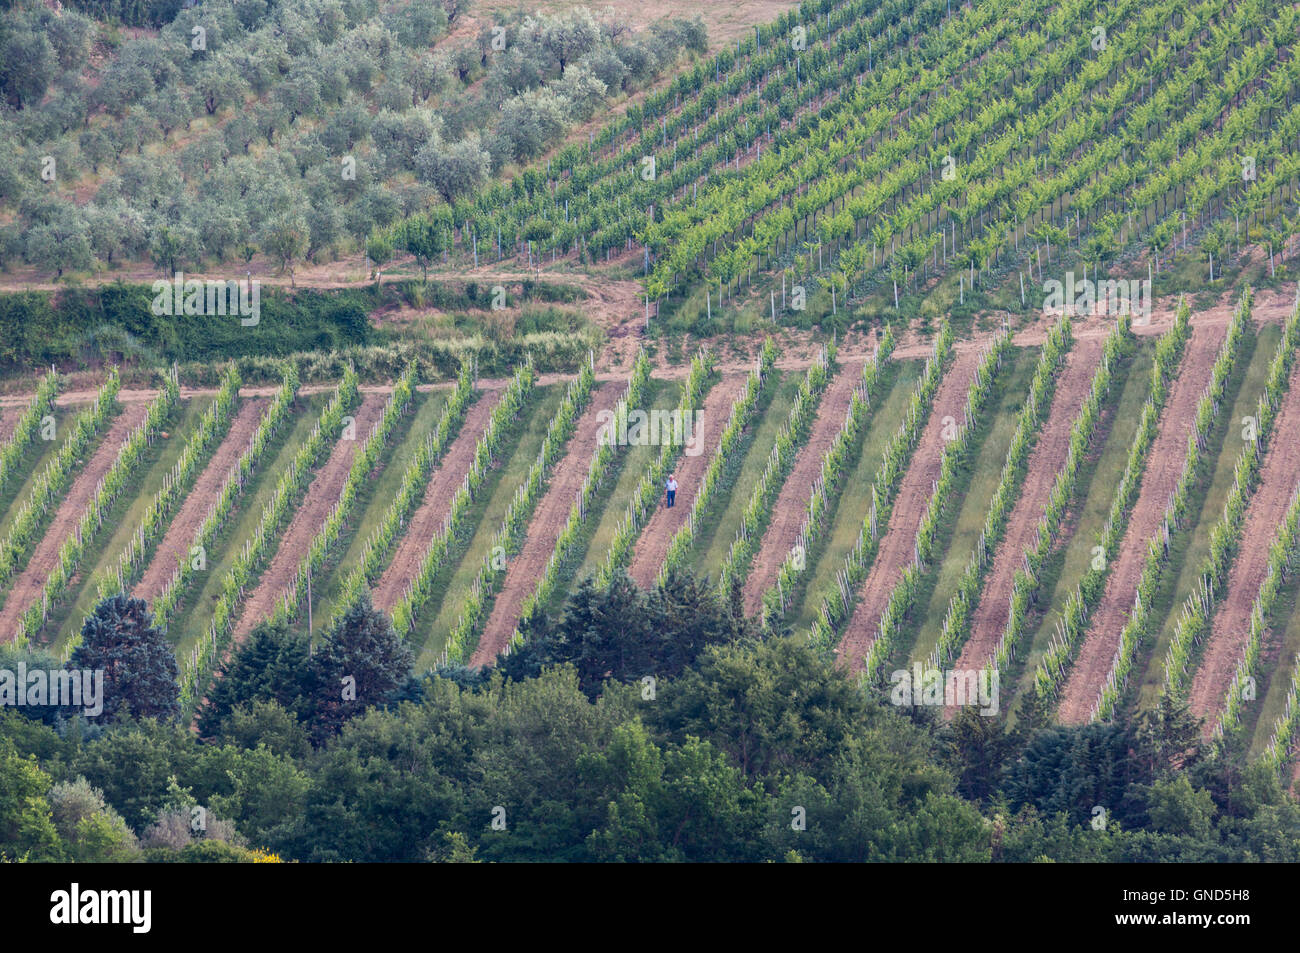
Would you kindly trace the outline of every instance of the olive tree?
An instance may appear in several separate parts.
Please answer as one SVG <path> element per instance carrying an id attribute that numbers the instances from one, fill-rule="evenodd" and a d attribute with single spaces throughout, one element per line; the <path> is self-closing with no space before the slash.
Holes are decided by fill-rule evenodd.
<path id="1" fill-rule="evenodd" d="M 89 162 L 94 173 L 98 173 L 100 164 L 108 161 L 119 152 L 120 147 L 117 137 L 117 128 L 110 124 L 96 124 L 82 132 L 78 138 L 78 143 L 83 157 Z"/>
<path id="2" fill-rule="evenodd" d="M 156 230 L 150 248 L 150 255 L 155 265 L 163 275 L 169 275 L 181 270 L 186 262 L 197 261 L 201 253 L 201 244 L 197 231 L 188 225 L 176 224 L 161 226 Z"/>
<path id="3" fill-rule="evenodd" d="M 76 270 L 89 268 L 92 262 L 89 231 L 85 221 L 79 213 L 70 211 L 50 222 L 34 226 L 28 233 L 26 254 L 28 261 L 43 270 L 54 272 L 57 277 L 61 277 L 65 270 Z"/>
<path id="4" fill-rule="evenodd" d="M 93 39 L 98 29 L 94 20 L 76 11 L 65 8 L 56 14 L 53 10 L 45 7 L 38 7 L 35 13 L 39 22 L 38 30 L 48 38 L 55 52 L 60 66 L 64 69 L 79 69 L 83 67 Z"/>
<path id="5" fill-rule="evenodd" d="M 441 120 L 423 110 L 401 113 L 385 110 L 376 116 L 370 130 L 370 136 L 386 175 L 414 168 L 415 154 L 427 143 L 437 138 L 440 133 Z"/>
<path id="6" fill-rule="evenodd" d="M 569 118 L 570 103 L 567 99 L 547 90 L 537 90 L 526 92 L 503 103 L 501 129 L 511 140 L 514 160 L 522 160 L 533 158 L 561 136 Z"/>
<path id="7" fill-rule="evenodd" d="M 207 115 L 213 115 L 224 106 L 236 106 L 241 103 L 248 90 L 248 84 L 238 72 L 235 61 L 231 58 L 223 55 L 204 67 L 197 79 L 195 86 Z"/>
<path id="8" fill-rule="evenodd" d="M 457 198 L 467 195 L 482 186 L 489 174 L 490 160 L 477 135 L 472 135 L 454 144 L 431 141 L 418 152 L 415 158 L 416 170 L 421 179 L 436 188 L 446 202 L 451 203 Z"/>
<path id="9" fill-rule="evenodd" d="M 594 47 L 600 40 L 601 30 L 590 10 L 583 6 L 555 16 L 543 16 L 541 45 L 558 63 L 560 74 L 563 75 L 569 62 L 579 57 Z"/>
<path id="10" fill-rule="evenodd" d="M 295 265 L 304 255 L 309 245 L 310 233 L 305 216 L 300 212 L 285 212 L 269 220 L 262 228 L 258 243 L 263 251 L 279 263 L 281 271 L 288 271 L 291 279 L 291 286 L 295 286 Z"/>
<path id="11" fill-rule="evenodd" d="M 454 23 L 455 19 L 470 7 L 470 0 L 439 0 L 442 10 L 445 15 L 448 24 Z"/>
<path id="12" fill-rule="evenodd" d="M 57 58 L 50 40 L 43 34 L 23 27 L 20 22 L 0 28 L 0 89 L 9 105 L 20 110 L 39 102 L 57 73 Z"/>

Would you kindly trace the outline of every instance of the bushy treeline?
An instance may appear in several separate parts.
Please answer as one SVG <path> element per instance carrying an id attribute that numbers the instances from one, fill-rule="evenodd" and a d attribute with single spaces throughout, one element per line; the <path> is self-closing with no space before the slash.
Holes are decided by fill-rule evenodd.
<path id="1" fill-rule="evenodd" d="M 290 294 L 267 288 L 260 293 L 260 317 L 256 326 L 243 326 L 239 314 L 223 316 L 153 314 L 154 294 L 148 285 L 110 284 L 92 288 L 69 289 L 57 293 L 29 292 L 0 295 L 0 365 L 29 367 L 87 359 L 134 357 L 164 361 L 211 361 L 243 356 L 282 356 L 298 351 L 335 349 L 370 343 L 374 333 L 367 316 L 374 295 L 368 290 L 320 291 L 300 289 Z"/>
<path id="2" fill-rule="evenodd" d="M 77 11 L 97 20 L 121 24 L 126 26 L 159 28 L 171 22 L 188 4 L 188 0 L 68 0 L 61 6 Z"/>
<path id="3" fill-rule="evenodd" d="M 465 0 L 419 0 L 384 6 L 376 0 L 314 0 L 284 5 L 258 0 L 206 0 L 179 10 L 154 34 L 129 39 L 82 14 L 26 2 L 0 15 L 0 205 L 15 221 L 0 228 L 0 267 L 22 260 L 54 275 L 150 258 L 164 270 L 208 260 L 249 259 L 259 251 L 281 264 L 362 248 L 367 235 L 432 204 L 470 193 L 509 163 L 531 159 L 558 141 L 572 123 L 589 119 L 607 98 L 644 85 L 690 50 L 704 49 L 704 30 L 699 21 L 660 24 L 636 35 L 615 18 L 599 19 L 586 8 L 529 17 L 520 12 L 486 25 L 476 40 L 440 42 Z"/>
<path id="4" fill-rule="evenodd" d="M 599 341 L 599 333 L 576 312 L 537 303 L 579 301 L 582 289 L 528 280 L 507 287 L 507 303 L 521 310 L 487 323 L 493 291 L 482 284 L 405 281 L 334 290 L 262 288 L 259 295 L 259 317 L 256 326 L 241 325 L 241 316 L 154 315 L 152 286 L 119 282 L 52 292 L 0 293 L 0 370 L 29 370 L 53 364 L 74 366 L 91 362 L 179 363 L 187 383 L 212 382 L 223 372 L 212 363 L 236 359 L 249 382 L 278 381 L 284 358 L 295 360 L 303 380 L 336 379 L 350 363 L 367 379 L 393 380 L 413 360 L 427 379 L 454 375 L 464 360 L 477 360 L 482 375 L 506 374 L 530 353 L 540 368 L 557 371 L 572 370 Z M 446 325 L 423 337 L 373 325 L 368 316 L 378 310 L 406 306 L 447 311 Z"/>
<path id="5" fill-rule="evenodd" d="M 1203 752 L 1185 711 L 1169 705 L 1133 723 L 1067 728 L 1045 724 L 1042 710 L 1026 709 L 1015 731 L 969 710 L 942 726 L 929 709 L 897 708 L 861 688 L 824 655 L 785 636 L 763 634 L 740 614 L 739 592 L 725 600 L 714 586 L 674 572 L 662 586 L 642 592 L 622 576 L 607 590 L 581 585 L 559 618 L 535 623 L 522 650 L 502 659 L 492 674 L 459 667 L 411 678 L 409 651 L 383 615 L 362 602 L 311 651 L 306 637 L 286 627 L 260 627 L 237 650 L 201 711 L 198 735 L 171 720 L 123 715 L 106 727 L 0 712 L 0 852 L 9 858 L 106 860 L 249 859 L 273 855 L 298 860 L 985 861 L 1300 860 L 1300 808 L 1268 770 Z M 179 821 L 203 816 L 207 830 L 192 830 Z"/>

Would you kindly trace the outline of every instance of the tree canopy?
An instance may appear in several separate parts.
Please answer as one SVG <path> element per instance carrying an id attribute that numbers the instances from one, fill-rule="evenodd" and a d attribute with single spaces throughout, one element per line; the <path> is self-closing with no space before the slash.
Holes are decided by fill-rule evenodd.
<path id="1" fill-rule="evenodd" d="M 555 619 L 539 616 L 522 647 L 487 671 L 448 666 L 413 681 L 411 653 L 384 615 L 362 599 L 312 647 L 307 635 L 290 625 L 260 626 L 241 644 L 208 694 L 197 732 L 129 705 L 105 726 L 18 710 L 0 710 L 0 851 L 6 858 L 212 862 L 294 859 L 306 861 L 1013 861 L 1300 860 L 1300 806 L 1262 764 L 1245 767 L 1228 751 L 1206 756 L 1184 707 L 1170 703 L 1128 725 L 1055 726 L 1030 713 L 1014 728 L 968 713 L 946 723 L 866 691 L 819 649 L 758 628 L 706 581 L 677 573 L 646 592 L 619 576 L 607 590 L 582 584 Z M 149 631 L 148 619 L 132 601 L 120 596 L 101 605 L 99 631 Z"/>

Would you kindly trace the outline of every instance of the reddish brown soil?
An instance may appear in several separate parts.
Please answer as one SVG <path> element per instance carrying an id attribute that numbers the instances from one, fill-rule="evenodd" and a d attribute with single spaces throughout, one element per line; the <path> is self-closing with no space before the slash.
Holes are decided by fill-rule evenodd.
<path id="1" fill-rule="evenodd" d="M 79 406 L 91 403 L 97 395 L 101 379 L 96 373 L 86 373 L 85 387 L 61 392 L 55 400 L 56 406 Z M 156 388 L 122 388 L 117 395 L 118 402 L 124 404 L 151 401 L 159 394 Z M 239 396 L 245 399 L 275 396 L 279 389 L 279 384 L 240 387 Z M 220 388 L 182 386 L 179 390 L 180 400 L 215 396 Z M 32 397 L 30 393 L 0 396 L 0 408 L 26 407 Z M 315 383 L 299 386 L 298 393 L 302 395 L 333 393 L 337 383 Z M 360 384 L 357 389 L 364 395 L 376 394 L 386 396 L 392 393 L 393 384 Z M 417 385 L 417 390 L 424 392 L 454 386 L 454 380 L 429 384 Z"/>
<path id="2" fill-rule="evenodd" d="M 252 439 L 269 401 L 261 398 L 243 401 L 230 424 L 228 432 L 218 445 L 212 457 L 179 507 L 151 561 L 133 592 L 133 596 L 151 602 L 158 597 L 175 574 L 180 561 L 187 558 L 196 532 L 216 502 L 232 470 Z"/>
<path id="3" fill-rule="evenodd" d="M 127 404 L 112 421 L 103 439 L 74 479 L 62 500 L 58 502 L 54 518 L 36 544 L 28 564 L 11 585 L 0 612 L 0 642 L 13 641 L 20 616 L 40 597 L 48 577 L 56 565 L 59 550 L 74 531 L 104 476 L 117 458 L 125 441 L 133 430 L 145 420 L 147 404 Z"/>
<path id="4" fill-rule="evenodd" d="M 930 414 L 894 502 L 888 526 L 866 580 L 860 588 L 857 603 L 837 650 L 839 662 L 855 673 L 862 670 L 867 655 L 877 635 L 877 626 L 895 586 L 914 557 L 916 534 L 933 492 L 933 485 L 939 474 L 944 446 L 944 417 L 951 417 L 960 425 L 967 399 L 979 362 L 979 352 L 970 349 L 959 352 L 942 379 Z"/>
<path id="5" fill-rule="evenodd" d="M 614 409 L 625 388 L 614 382 L 604 382 L 597 387 L 587 408 L 581 415 L 565 453 L 553 470 L 548 487 L 531 520 L 520 552 L 509 562 L 502 587 L 496 598 L 482 635 L 470 661 L 471 666 L 480 667 L 490 665 L 507 646 L 520 619 L 524 603 L 543 575 L 548 561 L 589 470 L 592 456 L 596 449 L 601 422 L 598 418 L 599 411 Z"/>
<path id="6" fill-rule="evenodd" d="M 613 16 L 619 25 L 639 31 L 661 19 L 702 17 L 708 29 L 708 40 L 710 52 L 729 45 L 734 50 L 735 39 L 753 36 L 753 25 L 770 23 L 785 10 L 798 6 L 791 0 L 734 0 L 725 4 L 695 0 L 640 0 L 633 2 L 618 0 L 590 3 L 583 0 L 543 0 L 525 7 L 531 12 L 559 13 L 585 6 L 601 21 Z M 455 20 L 448 39 L 461 41 L 472 40 L 485 27 L 497 22 L 496 18 L 522 8 L 517 0 L 479 0 Z"/>
<path id="7" fill-rule="evenodd" d="M 1151 448 L 1138 495 L 1123 536 L 1117 560 L 1112 564 L 1102 599 L 1091 616 L 1086 636 L 1063 692 L 1057 718 L 1064 724 L 1080 724 L 1088 720 L 1113 666 L 1122 631 L 1133 607 L 1137 588 L 1146 562 L 1149 541 L 1160 532 L 1167 503 L 1183 472 L 1188 437 L 1194 425 L 1196 406 L 1211 378 L 1213 364 L 1226 331 L 1226 324 L 1195 325 L 1182 362 L 1158 423 L 1157 435 Z"/>
<path id="8" fill-rule="evenodd" d="M 842 362 L 839 371 L 830 383 L 820 403 L 809 439 L 796 455 L 794 465 L 772 508 L 770 522 L 764 534 L 744 586 L 744 606 L 746 614 L 755 615 L 761 611 L 763 593 L 776 584 L 781 566 L 799 537 L 814 483 L 821 473 L 823 459 L 842 428 L 855 390 L 861 382 L 864 362 L 855 360 Z"/>
<path id="9" fill-rule="evenodd" d="M 1037 531 L 1059 471 L 1067 459 L 1074 420 L 1088 394 L 1103 351 L 1101 343 L 1092 339 L 1076 342 L 1059 377 L 1055 394 L 1027 463 L 1026 477 L 1017 500 L 1008 518 L 1004 537 L 999 545 L 971 622 L 970 636 L 955 667 L 959 670 L 981 669 L 992 658 L 1007 624 L 1015 574 L 1023 566 L 1023 554 L 1036 544 Z"/>
<path id="10" fill-rule="evenodd" d="M 478 440 L 486 428 L 492 411 L 502 396 L 502 389 L 493 389 L 481 394 L 469 408 L 460 429 L 431 473 L 423 501 L 413 514 L 400 536 L 394 556 L 373 590 L 372 598 L 374 606 L 390 613 L 401 598 L 410 581 L 417 573 L 433 537 L 442 532 L 454 498 L 472 467 Z"/>
<path id="11" fill-rule="evenodd" d="M 1253 604 L 1266 575 L 1272 540 L 1285 515 L 1300 476 L 1300 364 L 1292 372 L 1289 388 L 1284 399 L 1261 471 L 1260 483 L 1248 505 L 1241 537 L 1242 544 L 1229 573 L 1227 594 L 1217 609 L 1203 659 L 1195 673 L 1190 694 L 1192 714 L 1205 719 L 1203 730 L 1207 738 L 1213 730 L 1248 637 Z"/>
<path id="12" fill-rule="evenodd" d="M 1295 290 L 1272 291 L 1262 288 L 1256 292 L 1251 312 L 1252 321 L 1257 325 L 1263 323 L 1281 324 L 1295 308 Z M 1155 300 L 1149 320 L 1143 324 L 1133 324 L 1134 333 L 1141 336 L 1157 336 L 1167 331 L 1173 322 L 1179 296 L 1173 295 Z M 1190 322 L 1196 326 L 1228 324 L 1240 294 L 1234 291 L 1224 294 L 1216 304 L 1209 308 L 1194 308 Z M 1073 318 L 1073 334 L 1077 340 L 1106 339 L 1113 327 L 1115 319 L 1100 315 L 1080 315 Z M 1048 331 L 1059 319 L 1059 313 L 1047 313 L 1031 323 L 1020 326 L 1014 334 L 1013 343 L 1019 346 L 1038 346 L 1042 344 Z M 933 351 L 930 339 L 910 329 L 902 335 L 894 352 L 895 359 L 923 358 Z M 979 330 L 969 338 L 956 342 L 955 349 L 983 347 L 995 332 L 991 330 Z"/>
<path id="13" fill-rule="evenodd" d="M 356 421 L 355 440 L 338 440 L 328 459 L 313 479 L 302 502 L 282 536 L 270 564 L 260 578 L 256 588 L 246 601 L 235 629 L 235 643 L 239 642 L 260 622 L 272 614 L 277 603 L 294 578 L 314 536 L 318 533 L 337 502 L 351 467 L 353 457 L 383 413 L 386 399 L 382 394 L 367 394 L 353 415 Z"/>
<path id="14" fill-rule="evenodd" d="M 745 376 L 727 376 L 708 393 L 701 410 L 698 426 L 693 439 L 700 452 L 693 456 L 683 453 L 676 464 L 674 474 L 679 486 L 676 504 L 670 509 L 662 505 L 657 507 L 636 541 L 629 569 L 629 573 L 639 586 L 648 587 L 653 584 L 666 557 L 669 544 L 676 533 L 687 521 L 700 484 L 718 447 L 733 404 L 744 392 Z M 691 503 L 685 502 L 689 494 Z"/>
<path id="15" fill-rule="evenodd" d="M 0 413 L 0 445 L 7 443 L 12 437 L 25 408 L 25 404 L 20 406 L 6 407 Z"/>

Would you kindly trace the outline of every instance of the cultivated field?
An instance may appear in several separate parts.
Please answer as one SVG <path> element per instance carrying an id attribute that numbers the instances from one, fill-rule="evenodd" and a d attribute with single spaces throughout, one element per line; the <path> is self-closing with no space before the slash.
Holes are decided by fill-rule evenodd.
<path id="1" fill-rule="evenodd" d="M 975 0 L 777 0 L 599 5 L 545 0 L 531 13 L 513 2 L 346 5 L 318 23 L 277 3 L 227 6 L 212 57 L 176 53 L 196 5 L 166 22 L 55 32 L 39 82 L 0 90 L 0 133 L 13 158 L 0 169 L 0 638 L 70 657 L 96 604 L 120 592 L 143 598 L 177 655 L 182 716 L 188 724 L 258 626 L 282 625 L 307 648 L 368 599 L 410 649 L 417 677 L 434 670 L 468 683 L 526 644 L 547 646 L 573 593 L 661 589 L 688 572 L 771 642 L 783 635 L 881 700 L 912 670 L 997 680 L 997 744 L 1021 745 L 1020 725 L 1138 727 L 1191 716 L 1208 745 L 1262 764 L 1293 788 L 1300 775 L 1300 179 L 1300 7 L 1271 0 Z M 950 695 L 913 723 L 968 755 L 982 744 Z M 259 316 L 206 309 L 212 294 L 260 288 Z M 28 34 L 58 11 L 4 13 L 0 44 Z M 961 764 L 963 797 L 1001 804 L 969 781 L 1001 758 Z M 37 182 L 6 170 L 38 168 L 48 152 L 62 172 Z"/>
<path id="2" fill-rule="evenodd" d="M 743 375 L 702 352 L 684 377 L 662 376 L 642 358 L 628 371 L 540 379 L 526 367 L 513 378 L 421 386 L 410 378 L 360 389 L 348 380 L 320 393 L 230 389 L 227 412 L 202 414 L 219 392 L 181 395 L 151 439 L 156 446 L 192 443 L 204 419 L 219 418 L 162 525 L 92 528 L 79 556 L 77 573 L 25 637 L 66 647 L 77 636 L 71 606 L 82 606 L 124 537 L 144 540 L 130 590 L 153 604 L 168 590 L 162 618 L 185 660 L 191 700 L 200 698 L 216 657 L 272 616 L 305 628 L 310 604 L 317 630 L 363 591 L 398 620 L 424 660 L 488 665 L 511 646 L 534 603 L 549 605 L 587 574 L 606 578 L 623 569 L 647 586 L 671 565 L 703 569 L 720 585 L 739 584 L 746 610 L 826 644 L 874 690 L 886 690 L 889 671 L 925 659 L 962 670 L 998 667 L 1010 717 L 1028 692 L 1050 699 L 1062 722 L 1133 716 L 1167 691 L 1185 695 L 1207 732 L 1287 733 L 1294 708 L 1272 706 L 1275 725 L 1260 725 L 1258 704 L 1230 702 L 1243 677 L 1285 686 L 1295 659 L 1277 651 L 1293 626 L 1291 598 L 1250 619 L 1271 573 L 1291 592 L 1300 418 L 1300 311 L 1258 307 L 1244 297 L 1234 312 L 1185 308 L 1155 327 L 1059 322 L 1043 344 L 1021 344 L 1002 332 L 957 348 L 944 327 L 926 360 L 881 348 L 868 359 L 829 352 L 818 362 L 781 371 L 771 350 Z M 57 557 L 130 434 L 160 397 L 112 398 L 101 434 L 92 434 L 36 523 L 43 531 L 24 546 L 12 527 L 39 488 L 25 487 L 6 504 L 12 556 L 2 612 L 11 633 L 39 597 Z M 1183 622 L 1185 592 L 1152 581 L 1193 579 L 1186 562 L 1203 550 L 1186 545 L 1224 520 L 1222 582 L 1201 608 L 1205 628 L 1178 655 L 1178 676 L 1149 696 L 1127 672 L 1164 671 L 1171 643 L 1158 634 Z M 699 406 L 697 445 L 644 444 L 603 428 L 630 396 L 664 413 Z M 351 487 L 410 484 L 409 499 L 382 545 L 367 543 L 395 507 L 387 494 L 352 503 Z M 1026 567 L 1081 547 L 1092 555 L 1056 563 L 1056 589 L 1079 587 L 1067 602 L 1035 588 Z M 143 456 L 133 486 L 157 488 L 176 455 Z M 1244 451 L 1260 456 L 1256 475 L 1228 484 L 1210 481 Z M 254 551 L 242 586 L 212 589 L 209 580 Z M 1257 403 L 1250 444 L 1220 410 Z M 771 501 L 756 527 L 726 514 L 757 499 Z M 1148 403 L 1136 428 L 1119 426 L 1129 391 Z M 197 538 L 208 544 L 204 566 L 179 572 Z M 662 475 L 679 480 L 677 508 L 662 503 Z M 50 454 L 35 438 L 18 452 L 32 466 Z M 293 582 L 310 562 L 316 575 L 311 596 Z M 108 513 L 139 516 L 127 491 Z M 1088 507 L 1095 498 L 1111 516 L 1100 532 Z M 221 532 L 202 530 L 224 495 Z M 214 601 L 228 601 L 224 627 L 211 623 Z M 1109 457 L 1130 461 L 1121 476 L 1106 468 Z M 1243 503 L 1240 519 L 1224 508 L 1234 493 Z M 1179 494 L 1217 492 L 1180 507 Z M 86 411 L 75 399 L 58 405 L 68 414 Z M 954 610 L 973 584 L 966 615 Z M 1257 756 L 1286 757 L 1265 745 Z"/>

